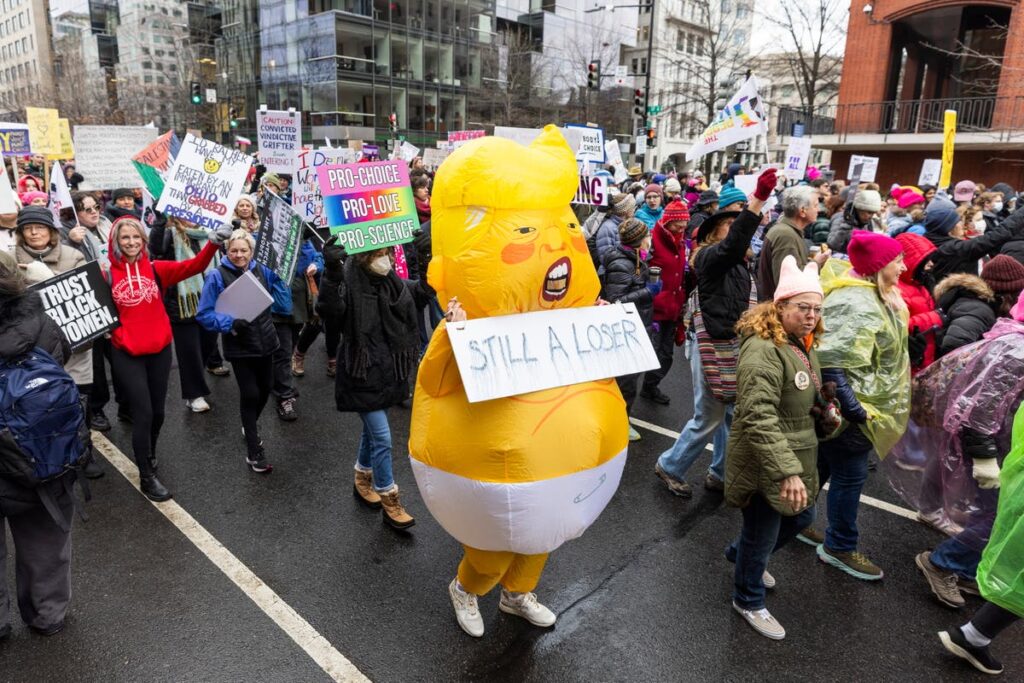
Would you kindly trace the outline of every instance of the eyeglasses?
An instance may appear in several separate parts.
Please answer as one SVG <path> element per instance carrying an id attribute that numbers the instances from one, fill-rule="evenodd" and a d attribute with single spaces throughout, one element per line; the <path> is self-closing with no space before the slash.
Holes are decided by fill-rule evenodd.
<path id="1" fill-rule="evenodd" d="M 801 314 L 806 315 L 813 312 L 816 317 L 821 317 L 823 309 L 821 306 L 813 306 L 806 304 L 800 303 L 796 303 L 791 305 L 795 306 L 799 310 Z"/>
<path id="2" fill-rule="evenodd" d="M 99 211 L 98 206 L 83 206 L 81 210 L 81 211 L 86 212 L 97 212 Z"/>

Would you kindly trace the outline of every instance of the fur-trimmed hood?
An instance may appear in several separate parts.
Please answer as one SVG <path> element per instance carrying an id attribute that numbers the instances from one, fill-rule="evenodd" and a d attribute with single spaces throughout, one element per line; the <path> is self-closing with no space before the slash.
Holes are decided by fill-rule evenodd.
<path id="1" fill-rule="evenodd" d="M 961 273 L 947 276 L 937 284 L 934 290 L 934 299 L 937 301 L 956 288 L 961 288 L 980 299 L 990 303 L 996 299 L 993 291 L 979 276 Z"/>

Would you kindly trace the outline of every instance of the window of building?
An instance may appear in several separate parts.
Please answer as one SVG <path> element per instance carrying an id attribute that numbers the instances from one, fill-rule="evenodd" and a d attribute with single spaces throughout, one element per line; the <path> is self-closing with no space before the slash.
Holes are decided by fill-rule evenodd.
<path id="1" fill-rule="evenodd" d="M 645 57 L 640 59 L 640 72 L 638 73 L 645 74 L 647 73 L 647 58 Z"/>
<path id="2" fill-rule="evenodd" d="M 630 73 L 633 74 L 639 73 L 639 62 L 638 58 L 633 58 L 631 61 L 631 68 Z"/>

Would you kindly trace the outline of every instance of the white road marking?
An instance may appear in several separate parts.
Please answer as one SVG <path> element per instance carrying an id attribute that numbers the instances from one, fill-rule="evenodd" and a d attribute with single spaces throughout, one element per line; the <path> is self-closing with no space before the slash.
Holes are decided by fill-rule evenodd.
<path id="1" fill-rule="evenodd" d="M 861 494 L 860 501 L 864 504 L 896 515 L 914 521 L 919 522 L 916 512 L 867 495 Z M 636 426 L 649 431 L 674 439 L 678 439 L 680 433 L 630 416 L 630 422 Z M 713 446 L 709 443 L 704 450 L 713 451 Z M 823 489 L 828 489 L 827 482 Z"/>
<path id="2" fill-rule="evenodd" d="M 290 606 L 177 503 L 173 500 L 151 504 L 176 527 L 219 569 L 281 629 L 305 651 L 335 682 L 370 682 L 355 666 L 337 650 Z M 139 479 L 136 465 L 102 434 L 93 431 L 93 445 L 138 491 Z"/>

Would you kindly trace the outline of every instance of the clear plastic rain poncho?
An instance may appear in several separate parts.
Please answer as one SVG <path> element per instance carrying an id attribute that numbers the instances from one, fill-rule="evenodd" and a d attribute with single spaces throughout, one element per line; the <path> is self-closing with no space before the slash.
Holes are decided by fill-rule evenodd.
<path id="1" fill-rule="evenodd" d="M 822 368 L 842 368 L 851 387 L 870 418 L 861 428 L 872 443 L 879 457 L 884 458 L 903 435 L 910 410 L 910 394 L 911 380 L 907 333 L 907 313 L 899 314 L 888 307 L 879 297 L 874 282 L 851 276 L 849 262 L 831 258 L 822 270 L 821 280 L 824 292 L 823 322 L 825 329 L 817 352 Z M 847 428 L 858 428 L 850 424 Z"/>
<path id="2" fill-rule="evenodd" d="M 1024 407 L 1016 411 L 1012 432 L 1012 450 L 1004 460 L 1000 478 L 1001 490 L 996 518 L 990 541 L 984 550 L 977 574 L 980 591 L 985 599 L 1024 618 Z"/>
<path id="3" fill-rule="evenodd" d="M 978 489 L 972 475 L 972 459 L 964 454 L 960 434 L 966 428 L 994 437 L 1000 454 L 1009 453 L 1014 415 L 1024 396 L 1024 324 L 1002 317 L 982 340 L 957 350 L 929 366 L 915 378 L 911 418 L 905 435 L 895 447 L 884 465 L 891 484 L 908 504 L 928 516 L 943 511 L 946 518 L 965 530 L 957 536 L 960 541 L 979 552 L 986 546 L 995 512 L 996 492 Z M 1004 490 L 997 495 L 1002 500 L 1009 492 Z"/>

